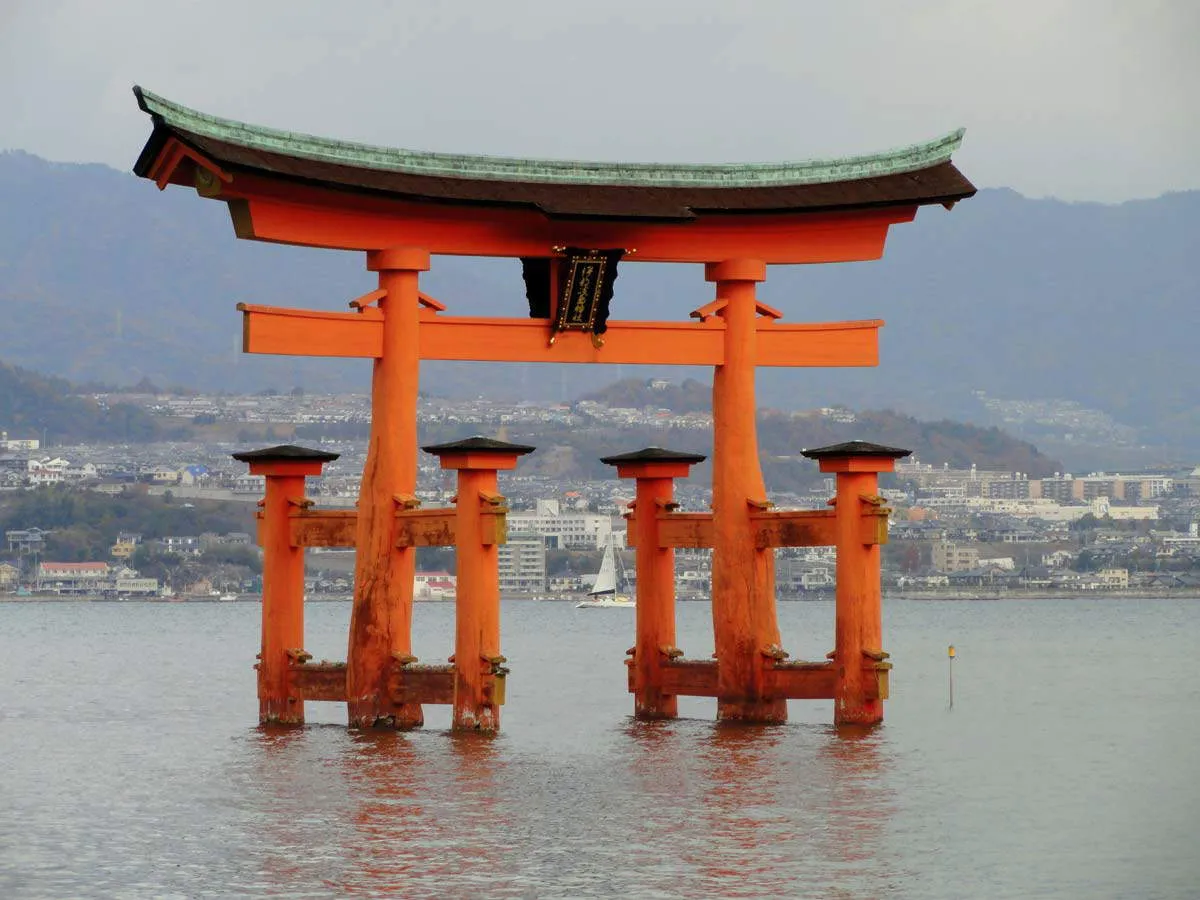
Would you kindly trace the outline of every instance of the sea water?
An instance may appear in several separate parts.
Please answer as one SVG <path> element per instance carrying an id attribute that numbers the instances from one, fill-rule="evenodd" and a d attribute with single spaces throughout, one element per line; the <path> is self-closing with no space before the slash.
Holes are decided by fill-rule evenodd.
<path id="1" fill-rule="evenodd" d="M 634 634 L 632 610 L 577 610 L 569 603 L 514 601 L 502 605 L 503 648 L 511 669 L 500 735 L 451 735 L 447 709 L 428 706 L 426 728 L 409 733 L 350 733 L 342 704 L 310 703 L 304 729 L 257 729 L 253 666 L 261 609 L 256 603 L 0 603 L 0 898 L 402 897 L 491 897 L 1180 898 L 1200 896 L 1200 690 L 1195 667 L 1200 601 L 1096 599 L 1042 601 L 885 601 L 885 644 L 895 665 L 884 725 L 864 734 L 838 734 L 828 701 L 793 701 L 786 727 L 718 727 L 713 700 L 682 698 L 679 721 L 634 722 L 623 660 Z M 780 603 L 783 643 L 795 658 L 821 659 L 832 646 L 832 603 Z M 349 604 L 316 602 L 307 608 L 307 648 L 316 658 L 344 659 Z M 453 604 L 417 604 L 413 648 L 425 662 L 440 662 L 453 651 Z M 707 658 L 713 649 L 709 604 L 680 603 L 678 644 L 692 657 Z"/>

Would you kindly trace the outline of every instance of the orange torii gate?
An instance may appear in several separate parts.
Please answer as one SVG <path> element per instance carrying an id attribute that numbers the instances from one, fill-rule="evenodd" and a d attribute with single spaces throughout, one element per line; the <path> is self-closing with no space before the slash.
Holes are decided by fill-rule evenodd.
<path id="1" fill-rule="evenodd" d="M 352 520 L 310 516 L 308 544 L 346 542 L 351 527 L 358 553 L 344 692 L 352 725 L 408 727 L 423 721 L 414 693 L 395 690 L 396 661 L 409 661 L 415 540 L 406 540 L 416 508 L 418 380 L 420 360 L 707 365 L 713 367 L 713 611 L 718 659 L 713 688 L 722 720 L 783 721 L 787 698 L 773 688 L 763 664 L 782 653 L 774 603 L 773 547 L 786 545 L 786 521 L 802 515 L 770 510 L 759 464 L 755 422 L 755 371 L 758 366 L 876 366 L 879 320 L 791 325 L 755 297 L 769 265 L 878 259 L 891 224 L 911 221 L 920 205 L 951 205 L 976 191 L 949 160 L 963 133 L 873 156 L 789 164 L 671 166 L 540 161 L 424 153 L 365 146 L 253 126 L 195 112 L 135 87 L 139 104 L 155 125 L 134 169 L 159 185 L 181 184 L 228 205 L 237 237 L 365 252 L 367 269 L 378 273 L 378 288 L 351 302 L 352 312 L 326 312 L 241 304 L 245 352 L 373 358 L 371 435 L 357 513 Z M 418 287 L 435 254 L 519 257 L 524 263 L 531 318 L 454 316 Z M 616 257 L 640 261 L 702 263 L 716 298 L 692 312 L 693 321 L 605 321 Z M 865 722 L 879 717 L 859 711 L 838 719 Z"/>

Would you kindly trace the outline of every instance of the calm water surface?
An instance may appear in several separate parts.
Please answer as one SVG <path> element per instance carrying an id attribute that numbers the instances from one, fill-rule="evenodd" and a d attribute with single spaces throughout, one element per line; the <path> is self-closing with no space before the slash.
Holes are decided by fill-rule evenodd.
<path id="1" fill-rule="evenodd" d="M 307 728 L 269 733 L 256 728 L 253 671 L 260 611 L 256 604 L 0 603 L 0 898 L 339 897 L 493 897 L 1200 898 L 1200 690 L 1195 661 L 1200 601 L 1097 600 L 886 603 L 884 632 L 896 666 L 885 725 L 863 736 L 840 735 L 831 728 L 830 702 L 795 702 L 787 727 L 717 728 L 712 700 L 683 700 L 678 722 L 643 724 L 632 721 L 622 662 L 634 623 L 628 610 L 576 610 L 564 603 L 506 602 L 503 612 L 504 649 L 512 667 L 501 736 L 451 736 L 446 709 L 427 706 L 427 727 L 415 733 L 350 734 L 339 704 L 310 704 Z M 781 603 L 785 645 L 796 657 L 818 659 L 832 646 L 832 603 Z M 344 658 L 349 604 L 310 604 L 307 648 L 318 658 Z M 420 603 L 416 612 L 415 651 L 429 662 L 451 653 L 453 607 Z M 680 647 L 700 658 L 713 651 L 708 604 L 680 605 Z M 947 709 L 949 643 L 956 644 L 954 708 Z"/>

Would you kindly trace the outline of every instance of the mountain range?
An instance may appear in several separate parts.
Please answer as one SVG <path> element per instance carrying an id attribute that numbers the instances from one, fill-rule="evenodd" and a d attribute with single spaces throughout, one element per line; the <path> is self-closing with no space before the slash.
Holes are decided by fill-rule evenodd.
<path id="1" fill-rule="evenodd" d="M 1200 455 L 1200 398 L 1197 394 L 1200 267 L 1200 191 L 1111 205 L 1028 198 L 995 188 L 946 210 L 925 207 L 913 223 L 893 227 L 883 260 L 869 263 L 773 268 L 759 295 L 792 322 L 882 318 L 881 365 L 874 369 L 771 369 L 760 374 L 760 403 L 784 409 L 823 407 L 894 408 L 922 417 L 952 417 L 1038 435 L 1039 444 L 1069 464 L 1084 442 L 1072 409 L 1112 423 L 1111 435 L 1092 439 L 1145 461 Z M 366 361 L 249 357 L 240 353 L 239 301 L 335 310 L 376 286 L 360 255 L 235 240 L 225 207 L 175 187 L 160 194 L 151 183 L 101 165 L 57 164 L 20 152 L 0 153 L 0 357 L 16 365 L 82 381 L 127 385 L 146 377 L 159 384 L 251 391 L 268 387 L 366 391 L 370 380 Z M 644 368 L 427 363 L 422 372 L 426 393 L 562 400 L 622 377 L 710 378 L 710 372 Z M 456 314 L 524 315 L 527 306 L 517 261 L 438 258 L 421 285 Z M 611 311 L 614 318 L 680 318 L 712 297 L 699 266 L 622 264 Z"/>

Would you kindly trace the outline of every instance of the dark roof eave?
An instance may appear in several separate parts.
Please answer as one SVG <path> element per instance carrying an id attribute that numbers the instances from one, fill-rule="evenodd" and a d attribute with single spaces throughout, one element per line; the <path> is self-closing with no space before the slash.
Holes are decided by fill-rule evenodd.
<path id="1" fill-rule="evenodd" d="M 976 189 L 949 160 L 919 170 L 813 184 L 726 187 L 591 185 L 495 180 L 392 172 L 259 149 L 181 130 L 151 112 L 154 127 L 134 166 L 134 173 L 145 178 L 168 140 L 173 137 L 232 173 L 251 172 L 270 178 L 337 191 L 431 203 L 500 208 L 534 209 L 551 219 L 684 222 L 700 216 L 738 216 L 818 213 L 953 203 L 974 196 Z M 141 93 L 136 91 L 142 109 L 146 109 Z"/>

